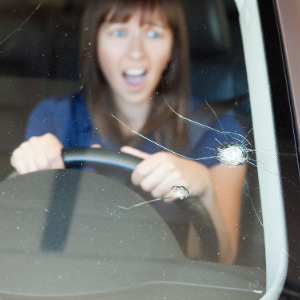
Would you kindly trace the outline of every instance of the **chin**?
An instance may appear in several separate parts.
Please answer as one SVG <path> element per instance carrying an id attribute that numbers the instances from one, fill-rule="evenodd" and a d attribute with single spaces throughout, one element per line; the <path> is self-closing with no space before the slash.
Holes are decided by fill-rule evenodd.
<path id="1" fill-rule="evenodd" d="M 152 99 L 151 100 L 152 96 L 148 95 L 146 96 L 142 94 L 132 93 L 132 94 L 124 99 L 126 103 L 134 105 L 134 104 L 138 105 L 150 103 Z"/>

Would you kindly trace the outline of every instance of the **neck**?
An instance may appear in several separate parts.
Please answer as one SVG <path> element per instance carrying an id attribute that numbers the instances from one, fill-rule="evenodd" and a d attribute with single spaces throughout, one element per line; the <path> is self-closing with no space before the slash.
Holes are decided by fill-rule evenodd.
<path id="1" fill-rule="evenodd" d="M 115 102 L 116 106 L 116 113 L 119 119 L 125 123 L 129 127 L 133 130 L 137 132 L 141 130 L 145 123 L 147 119 L 150 110 L 151 104 L 151 102 L 146 102 L 135 104 L 137 103 L 125 103 L 121 101 L 116 100 Z M 128 129 L 120 124 L 120 129 L 122 133 L 122 135 L 126 138 L 133 135 L 135 134 Z"/>

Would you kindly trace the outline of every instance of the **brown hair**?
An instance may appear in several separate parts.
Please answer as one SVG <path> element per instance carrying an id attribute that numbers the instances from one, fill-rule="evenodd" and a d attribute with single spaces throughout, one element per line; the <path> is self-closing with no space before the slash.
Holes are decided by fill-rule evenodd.
<path id="1" fill-rule="evenodd" d="M 81 48 L 81 76 L 83 89 L 86 101 L 92 116 L 93 122 L 101 137 L 105 139 L 109 137 L 112 138 L 120 145 L 124 144 L 119 128 L 119 123 L 110 115 L 115 111 L 111 90 L 104 77 L 100 69 L 97 57 L 97 35 L 99 28 L 105 21 L 112 22 L 127 22 L 137 9 L 140 9 L 143 23 L 144 18 L 158 11 L 172 31 L 174 38 L 172 52 L 170 62 L 162 75 L 161 81 L 154 92 L 152 106 L 146 122 L 140 133 L 146 136 L 153 133 L 156 141 L 160 143 L 164 140 L 164 145 L 175 149 L 184 144 L 187 130 L 183 125 L 183 120 L 175 115 L 166 104 L 163 98 L 164 95 L 173 109 L 182 115 L 187 115 L 189 106 L 189 97 L 188 93 L 189 83 L 189 75 L 188 68 L 189 64 L 187 36 L 183 10 L 179 0 L 93 0 L 88 3 L 84 16 L 82 25 Z M 134 146 L 142 139 L 136 135 L 129 144 Z"/>

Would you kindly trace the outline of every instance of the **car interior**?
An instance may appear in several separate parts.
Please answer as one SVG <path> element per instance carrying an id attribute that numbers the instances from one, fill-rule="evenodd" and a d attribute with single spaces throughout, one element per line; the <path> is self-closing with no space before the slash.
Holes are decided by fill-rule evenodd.
<path id="1" fill-rule="evenodd" d="M 9 161 L 12 152 L 24 139 L 24 133 L 28 117 L 32 109 L 43 100 L 53 96 L 73 94 L 80 89 L 79 63 L 79 41 L 81 20 L 84 9 L 84 1 L 76 0 L 45 0 L 39 8 L 23 26 L 1 45 L 1 41 L 29 16 L 39 4 L 38 0 L 27 1 L 12 0 L 1 3 L 0 15 L 0 85 L 1 89 L 0 108 L 0 160 L 2 167 L 0 173 L 0 180 L 4 181 L 13 170 Z M 206 107 L 205 101 L 211 104 L 217 104 L 221 109 L 217 114 L 227 113 L 233 115 L 241 124 L 246 134 L 250 131 L 252 126 L 245 61 L 239 22 L 239 14 L 234 0 L 182 0 L 187 22 L 190 49 L 191 107 Z M 237 258 L 231 270 L 235 274 L 237 266 L 254 267 L 262 272 L 253 274 L 253 281 L 256 275 L 263 286 L 265 263 L 264 233 L 251 204 L 245 187 L 242 207 L 239 250 Z M 36 253 L 39 248 L 32 247 L 31 252 L 39 256 L 48 251 L 65 249 L 74 256 L 79 255 L 80 251 L 75 251 L 79 230 L 74 237 L 68 223 L 73 220 L 72 216 L 63 220 L 47 223 L 42 241 L 32 240 L 36 243 L 40 243 L 40 253 Z M 38 188 L 31 204 L 24 202 L 23 208 L 30 210 L 43 209 L 49 205 L 48 209 L 55 213 L 61 210 L 67 214 L 75 209 L 67 199 L 63 208 L 58 208 L 56 202 L 50 200 L 58 197 L 54 188 L 46 187 L 46 181 L 37 174 L 30 174 L 32 182 L 17 176 L 4 186 L 5 192 L 14 195 L 13 191 L 16 184 L 27 184 L 30 188 L 28 193 L 35 189 L 36 182 L 45 187 L 43 194 Z M 101 239 L 111 240 L 111 245 L 106 245 L 106 255 L 120 255 L 118 245 L 114 243 L 122 237 L 134 243 L 138 243 L 137 248 L 144 249 L 142 253 L 147 253 L 149 245 L 132 239 L 132 235 L 135 231 L 126 231 L 122 223 L 118 223 L 115 228 L 110 228 Z M 102 282 L 103 288 L 108 294 L 115 289 L 117 283 L 133 287 L 132 282 L 137 282 L 134 294 L 125 290 L 120 290 L 108 297 L 117 297 L 118 294 L 129 298 L 140 293 L 138 284 L 143 274 L 136 270 L 135 277 L 119 278 L 121 271 L 116 269 L 114 276 L 117 278 L 115 284 L 110 286 L 109 280 Z M 169 228 L 163 227 L 170 247 L 174 250 L 174 255 L 179 257 L 178 266 L 165 267 L 169 273 L 173 273 L 176 278 L 181 278 L 179 271 L 185 268 L 181 261 L 187 260 L 179 249 L 175 249 L 176 241 Z M 84 178 L 85 184 L 79 188 L 77 205 L 82 205 L 82 215 L 92 213 L 88 203 L 83 204 L 85 190 L 97 186 L 97 176 L 91 173 Z M 247 179 L 256 209 L 260 214 L 260 204 L 259 187 L 256 168 L 249 165 Z M 157 240 L 153 246 L 157 250 L 154 254 L 155 267 L 163 269 L 164 262 L 170 259 L 169 254 L 163 246 L 164 242 Z M 91 283 L 87 278 L 81 285 L 78 274 L 69 288 L 81 293 L 95 293 L 96 281 Z M 56 187 L 60 187 L 60 178 L 66 176 L 70 181 L 82 178 L 78 170 L 74 170 L 71 177 L 63 172 L 56 175 L 52 172 L 50 177 Z M 114 182 L 102 176 L 103 183 L 97 187 L 99 193 L 106 195 L 115 189 Z M 160 230 L 161 220 L 150 208 L 145 208 L 143 218 L 158 225 L 155 230 Z M 143 260 L 143 256 L 127 258 L 126 262 L 119 262 L 122 268 L 133 268 L 129 260 Z M 132 211 L 125 222 L 129 222 L 129 228 L 138 226 L 138 221 L 132 221 L 137 212 Z M 167 286 L 178 294 L 178 299 L 183 296 L 186 287 L 174 286 Z M 87 266 L 94 271 L 92 261 L 97 254 L 92 252 L 87 253 Z M 58 295 L 66 291 L 63 281 L 56 281 Z M 197 268 L 189 264 L 189 277 L 197 276 Z M 154 232 L 147 230 L 141 232 L 139 236 L 150 235 Z M 47 218 L 44 212 L 37 212 L 37 218 Z M 90 225 L 100 221 L 93 214 Z M 141 196 L 128 192 L 128 198 Z M 53 240 L 54 232 L 59 232 L 59 238 Z M 254 145 L 253 137 L 249 133 L 248 140 Z M 111 239 L 111 232 L 118 233 L 115 239 Z M 220 267 L 216 264 L 210 266 L 216 271 Z M 106 217 L 104 216 L 100 226 L 105 226 Z M 82 237 L 81 246 L 89 242 Z M 120 196 L 113 192 L 116 203 Z M 148 239 L 154 244 L 155 234 Z M 65 193 L 74 194 L 74 190 L 66 190 Z M 54 224 L 59 224 L 67 230 L 62 230 Z M 134 168 L 134 161 L 132 166 L 125 165 L 129 170 Z M 240 274 L 244 277 L 246 271 L 241 269 Z M 127 243 L 125 253 L 132 245 Z M 66 235 L 71 237 L 66 245 Z M 11 198 L 5 198 L 5 204 L 9 202 Z M 121 213 L 113 218 L 122 218 Z M 150 272 L 159 272 L 149 267 Z M 99 248 L 102 241 L 96 241 Z M 151 287 L 143 286 L 145 291 Z M 17 206 L 16 213 L 22 206 Z M 78 222 L 83 222 L 78 215 Z M 55 266 L 50 272 L 55 273 Z M 153 282 L 153 287 L 160 284 Z M 34 229 L 28 225 L 28 230 Z M 41 289 L 37 288 L 38 292 L 42 293 Z M 89 232 L 87 237 L 92 238 Z M 30 285 L 29 281 L 23 284 Z M 45 199 L 39 204 L 41 198 Z M 241 284 L 246 286 L 246 281 Z"/>

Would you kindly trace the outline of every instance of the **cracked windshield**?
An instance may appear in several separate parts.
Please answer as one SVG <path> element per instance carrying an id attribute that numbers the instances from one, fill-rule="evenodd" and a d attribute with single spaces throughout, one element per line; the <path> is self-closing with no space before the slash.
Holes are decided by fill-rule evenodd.
<path id="1" fill-rule="evenodd" d="M 225 0 L 94 0 L 90 1 L 70 0 L 0 0 L 0 122 L 1 126 L 0 213 L 1 217 L 0 246 L 0 294 L 3 299 L 13 294 L 19 297 L 71 296 L 112 299 L 198 299 L 221 299 L 260 299 L 273 284 L 277 273 L 270 266 L 277 266 L 280 274 L 284 276 L 290 255 L 287 248 L 280 185 L 285 179 L 278 166 L 278 155 L 293 161 L 293 153 L 278 154 L 264 59 L 260 76 L 248 67 L 254 58 L 246 34 L 252 23 L 246 14 L 241 14 L 243 1 Z M 257 102 L 255 81 L 257 77 L 267 93 Z M 262 50 L 255 59 L 264 58 Z M 262 41 L 258 31 L 257 44 Z"/>

